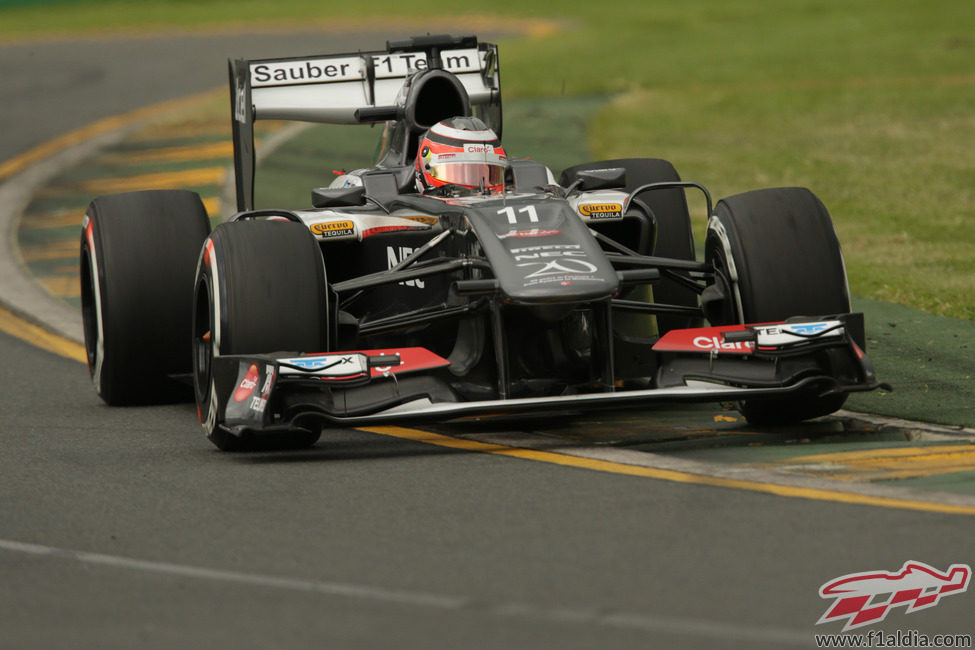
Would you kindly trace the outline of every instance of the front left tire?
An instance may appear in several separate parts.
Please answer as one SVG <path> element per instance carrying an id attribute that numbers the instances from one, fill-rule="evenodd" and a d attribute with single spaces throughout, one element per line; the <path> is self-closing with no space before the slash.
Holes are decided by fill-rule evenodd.
<path id="1" fill-rule="evenodd" d="M 219 355 L 259 354 L 283 351 L 311 353 L 327 351 L 327 286 L 323 256 L 316 240 L 304 225 L 292 222 L 246 220 L 220 224 L 205 241 L 198 261 L 193 306 L 192 338 L 194 390 L 201 422 L 209 440 L 223 451 L 245 451 L 273 447 L 305 447 L 313 445 L 321 435 L 318 429 L 296 429 L 273 440 L 231 432 L 221 421 L 212 370 L 213 358 Z"/>

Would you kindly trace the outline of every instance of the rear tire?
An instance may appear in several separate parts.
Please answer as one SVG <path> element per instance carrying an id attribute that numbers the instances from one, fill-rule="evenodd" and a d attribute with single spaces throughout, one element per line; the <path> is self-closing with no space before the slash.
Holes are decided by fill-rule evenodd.
<path id="1" fill-rule="evenodd" d="M 709 222 L 705 247 L 707 261 L 715 270 L 715 280 L 725 298 L 721 303 L 708 306 L 707 314 L 713 325 L 774 322 L 795 316 L 825 316 L 850 312 L 850 300 L 844 261 L 831 219 L 824 205 L 812 192 L 804 188 L 774 188 L 743 193 L 719 201 Z M 843 405 L 847 395 L 821 395 L 804 393 L 786 397 L 743 401 L 737 407 L 750 423 L 763 425 L 787 424 L 832 413 Z"/>
<path id="2" fill-rule="evenodd" d="M 692 226 L 684 190 L 676 188 L 642 192 L 637 198 L 650 208 L 656 221 L 656 243 L 651 251 L 639 251 L 646 254 L 675 259 L 694 261 L 696 257 Z M 625 191 L 629 192 L 643 185 L 660 182 L 680 181 L 681 177 L 669 161 L 651 158 L 626 158 L 600 161 L 573 166 L 563 171 L 560 182 L 565 186 L 574 171 L 581 169 L 597 169 L 626 168 L 626 180 Z M 668 279 L 663 279 L 653 287 L 653 297 L 656 302 L 691 307 L 698 307 L 698 297 L 695 292 Z M 701 326 L 701 319 L 694 317 L 663 314 L 656 316 L 658 331 L 662 335 L 669 330 Z"/>
<path id="3" fill-rule="evenodd" d="M 209 219 L 198 195 L 181 189 L 124 193 L 94 199 L 87 210 L 81 238 L 80 267 L 82 313 L 89 371 L 97 392 L 108 405 L 124 405 L 166 402 L 187 395 L 187 390 L 170 377 L 188 374 L 191 369 L 190 328 L 192 313 L 190 298 L 193 288 L 195 263 L 200 246 L 209 232 Z"/>
<path id="4" fill-rule="evenodd" d="M 216 228 L 204 244 L 198 263 L 192 328 L 194 389 L 201 422 L 209 440 L 223 451 L 233 451 L 309 447 L 319 440 L 320 430 L 297 429 L 287 434 L 264 438 L 235 435 L 221 425 L 210 366 L 215 355 L 258 354 L 285 351 L 314 353 L 327 350 L 327 299 L 324 261 L 316 240 L 304 225 L 291 222 L 247 220 L 222 224 Z"/>

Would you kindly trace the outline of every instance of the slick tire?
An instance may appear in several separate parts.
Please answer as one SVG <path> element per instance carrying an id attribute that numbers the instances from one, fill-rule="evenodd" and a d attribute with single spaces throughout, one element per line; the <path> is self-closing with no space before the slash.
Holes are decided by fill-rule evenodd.
<path id="1" fill-rule="evenodd" d="M 692 226 L 684 191 L 680 188 L 642 192 L 637 198 L 649 208 L 656 222 L 656 241 L 651 250 L 637 251 L 645 254 L 676 259 L 694 261 L 696 257 Z M 562 171 L 561 182 L 564 186 L 573 172 L 580 169 L 604 169 L 621 167 L 626 169 L 626 191 L 631 191 L 643 185 L 660 182 L 681 181 L 680 175 L 668 160 L 650 158 L 626 158 L 601 161 L 574 166 Z M 665 278 L 653 287 L 653 298 L 656 302 L 691 307 L 698 307 L 698 298 L 696 292 Z M 662 336 L 667 330 L 701 326 L 701 318 L 664 314 L 657 316 L 657 327 Z"/>
<path id="2" fill-rule="evenodd" d="M 189 397 L 188 391 L 171 377 L 190 374 L 191 366 L 190 329 L 192 315 L 191 304 L 195 265 L 200 247 L 209 232 L 209 220 L 198 194 L 177 189 L 126 193 L 101 197 L 91 202 L 85 215 L 81 237 L 80 266 L 81 301 L 85 344 L 89 371 L 98 395 L 109 405 L 127 405 L 161 403 Z"/>
<path id="3" fill-rule="evenodd" d="M 724 300 L 708 309 L 711 324 L 756 323 L 780 321 L 793 316 L 822 316 L 850 312 L 850 299 L 844 262 L 831 219 L 823 203 L 806 188 L 774 188 L 753 191 L 729 197 L 719 201 L 709 222 L 705 246 L 706 259 L 715 270 L 715 279 Z M 799 394 L 787 397 L 739 402 L 739 409 L 750 423 L 762 425 L 787 424 L 832 413 L 843 405 L 847 396 Z"/>
<path id="4" fill-rule="evenodd" d="M 222 451 L 238 451 L 313 446 L 320 436 L 320 430 L 297 429 L 287 434 L 264 437 L 238 436 L 223 427 L 218 412 L 211 368 L 212 358 L 217 355 L 264 353 L 283 351 L 318 352 L 327 350 L 327 299 L 324 261 L 317 242 L 304 225 L 293 222 L 247 220 L 220 224 L 205 241 L 198 261 L 193 308 L 192 337 L 194 390 L 201 422 L 208 439 Z"/>

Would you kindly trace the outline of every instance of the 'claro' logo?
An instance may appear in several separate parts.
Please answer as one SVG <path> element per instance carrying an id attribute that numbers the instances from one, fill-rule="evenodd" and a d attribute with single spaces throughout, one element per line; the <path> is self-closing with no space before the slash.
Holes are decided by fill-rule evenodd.
<path id="1" fill-rule="evenodd" d="M 595 219 L 606 218 L 621 218 L 623 208 L 620 203 L 590 203 L 579 205 L 580 215 Z"/>
<path id="2" fill-rule="evenodd" d="M 754 349 L 754 343 L 750 341 L 737 341 L 733 342 L 723 341 L 716 336 L 696 336 L 692 342 L 695 347 L 704 350 L 737 350 L 741 351 Z"/>

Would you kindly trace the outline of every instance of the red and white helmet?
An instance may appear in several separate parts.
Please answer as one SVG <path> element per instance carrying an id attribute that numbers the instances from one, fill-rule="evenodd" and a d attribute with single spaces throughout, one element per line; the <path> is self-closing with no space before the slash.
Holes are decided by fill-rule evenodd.
<path id="1" fill-rule="evenodd" d="M 505 167 L 507 158 L 497 135 L 477 117 L 454 117 L 440 122 L 431 127 L 419 143 L 416 164 L 416 176 L 423 190 L 430 190 L 449 184 L 493 192 L 502 192 Z"/>

